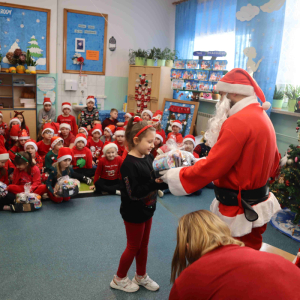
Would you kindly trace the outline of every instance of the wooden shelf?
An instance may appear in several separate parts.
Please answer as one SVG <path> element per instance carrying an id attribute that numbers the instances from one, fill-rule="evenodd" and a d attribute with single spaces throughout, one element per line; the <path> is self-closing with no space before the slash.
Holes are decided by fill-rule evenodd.
<path id="1" fill-rule="evenodd" d="M 227 70 L 220 70 L 206 69 L 192 69 L 182 68 L 184 69 L 178 68 L 173 68 L 171 69 L 180 70 L 188 70 L 203 71 L 220 71 L 224 73 L 226 73 L 229 71 Z"/>
<path id="2" fill-rule="evenodd" d="M 190 80 L 202 82 L 209 82 L 213 83 L 214 82 L 219 82 L 217 81 L 204 80 L 196 79 L 185 79 L 181 78 L 175 79 L 177 78 L 170 78 L 172 82 L 172 80 L 177 80 L 190 81 Z"/>
<path id="3" fill-rule="evenodd" d="M 37 85 L 33 84 L 28 84 L 24 85 L 20 84 L 13 84 L 14 87 L 34 87 Z"/>
<path id="4" fill-rule="evenodd" d="M 12 98 L 12 96 L 0 96 L 0 100 L 2 97 L 3 99 Z"/>
<path id="5" fill-rule="evenodd" d="M 4 86 L 8 87 L 11 87 L 13 85 L 9 84 L 0 84 L 0 87 Z"/>
<path id="6" fill-rule="evenodd" d="M 286 110 L 280 109 L 271 109 L 271 112 L 274 113 L 279 114 L 288 115 L 299 118 L 300 117 L 300 113 L 292 112 Z"/>
<path id="7" fill-rule="evenodd" d="M 219 102 L 219 100 L 215 100 L 205 99 L 199 99 L 199 101 L 206 102 L 210 103 L 215 104 L 218 102 Z"/>

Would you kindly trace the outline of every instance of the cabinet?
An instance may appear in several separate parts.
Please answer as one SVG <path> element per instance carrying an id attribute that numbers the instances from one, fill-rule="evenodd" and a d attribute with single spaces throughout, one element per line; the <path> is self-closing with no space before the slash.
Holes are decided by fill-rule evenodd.
<path id="1" fill-rule="evenodd" d="M 0 102 L 3 108 L 0 108 L 2 112 L 4 122 L 9 123 L 9 120 L 15 115 L 14 111 L 24 111 L 23 115 L 24 115 L 26 123 L 30 131 L 30 135 L 35 141 L 37 136 L 37 129 L 36 122 L 37 118 L 36 103 L 36 74 L 28 74 L 6 73 L 0 72 Z M 28 91 L 33 91 L 35 94 L 34 100 L 35 102 L 34 108 L 25 108 L 24 105 L 20 101 L 21 96 L 25 88 Z M 15 81 L 18 80 L 23 80 L 26 84 L 16 84 Z"/>
<path id="2" fill-rule="evenodd" d="M 151 91 L 150 102 L 148 102 L 148 107 L 153 113 L 158 109 L 162 110 L 163 98 L 173 98 L 173 92 L 171 88 L 171 81 L 170 77 L 171 67 L 156 67 L 140 66 L 130 65 L 129 69 L 128 88 L 127 111 L 130 112 L 136 113 L 137 109 L 135 98 L 135 85 L 141 74 L 146 74 L 146 78 L 151 86 Z"/>

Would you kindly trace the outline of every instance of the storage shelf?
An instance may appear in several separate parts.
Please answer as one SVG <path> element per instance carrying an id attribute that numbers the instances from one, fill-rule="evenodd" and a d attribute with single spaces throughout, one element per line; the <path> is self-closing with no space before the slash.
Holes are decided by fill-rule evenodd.
<path id="1" fill-rule="evenodd" d="M 188 70 L 203 71 L 220 71 L 224 73 L 226 73 L 229 71 L 227 70 L 221 70 L 207 69 L 191 69 L 183 68 L 185 69 L 177 68 L 173 68 L 171 69 L 180 70 Z"/>
<path id="2" fill-rule="evenodd" d="M 220 101 L 218 100 L 203 99 L 202 98 L 198 100 L 200 101 L 210 103 L 215 104 Z"/>
<path id="3" fill-rule="evenodd" d="M 2 96 L 1 94 L 0 98 L 4 99 L 7 98 L 12 98 L 12 96 Z"/>
<path id="4" fill-rule="evenodd" d="M 9 75 L 7 76 L 11 75 L 9 76 L 13 75 L 16 76 L 14 75 L 23 76 L 33 76 L 37 74 L 33 74 L 19 73 L 12 73 L 0 72 L 0 75 Z"/>
<path id="5" fill-rule="evenodd" d="M 300 117 L 300 113 L 292 112 L 286 110 L 280 109 L 272 109 L 271 112 L 274 113 L 288 115 L 293 116 L 298 118 Z"/>
<path id="6" fill-rule="evenodd" d="M 4 108 L 0 109 L 1 110 L 11 110 L 15 109 L 30 110 L 36 110 L 36 108 L 31 108 L 17 107 L 16 106 L 13 108 Z"/>
<path id="7" fill-rule="evenodd" d="M 174 78 L 170 78 L 172 82 L 172 80 L 178 80 L 189 81 L 193 80 L 194 81 L 205 82 L 209 82 L 213 83 L 214 82 L 219 82 L 217 81 L 204 80 L 196 79 L 189 79 L 177 78 L 179 79 Z"/>
<path id="8" fill-rule="evenodd" d="M 6 86 L 9 87 L 7 86 L 11 87 L 13 85 L 9 84 L 0 84 L 0 88 L 2 86 Z"/>
<path id="9" fill-rule="evenodd" d="M 208 91 L 191 90 L 179 89 L 173 89 L 171 90 L 180 91 L 191 92 L 206 93 L 211 93 L 214 92 L 210 90 Z"/>
<path id="10" fill-rule="evenodd" d="M 13 84 L 14 87 L 34 87 L 37 85 L 33 84 L 24 84 L 26 85 L 20 84 Z"/>

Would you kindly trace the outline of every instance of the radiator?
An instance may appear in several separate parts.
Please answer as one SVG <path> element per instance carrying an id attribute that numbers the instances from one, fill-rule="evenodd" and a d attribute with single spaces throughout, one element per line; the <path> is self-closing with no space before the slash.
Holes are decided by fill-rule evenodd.
<path id="1" fill-rule="evenodd" d="M 201 131 L 205 131 L 207 130 L 208 120 L 213 117 L 213 115 L 201 112 L 198 112 L 197 118 L 196 129 L 197 135 L 201 135 L 200 134 Z"/>

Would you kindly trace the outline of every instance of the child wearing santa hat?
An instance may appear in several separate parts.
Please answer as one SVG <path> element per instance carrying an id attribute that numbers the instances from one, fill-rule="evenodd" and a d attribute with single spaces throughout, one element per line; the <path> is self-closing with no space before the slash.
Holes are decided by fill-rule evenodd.
<path id="1" fill-rule="evenodd" d="M 176 120 L 172 122 L 172 132 L 169 133 L 167 137 L 167 140 L 171 139 L 170 138 L 175 140 L 177 144 L 178 143 L 182 143 L 183 142 L 183 138 L 180 132 L 182 129 L 182 123 L 178 120 Z"/>
<path id="2" fill-rule="evenodd" d="M 0 135 L 3 135 L 3 137 L 6 133 L 7 129 L 8 128 L 7 123 L 6 124 L 3 120 L 3 114 L 0 110 Z"/>
<path id="3" fill-rule="evenodd" d="M 99 120 L 99 114 L 98 110 L 95 106 L 95 100 L 94 96 L 88 96 L 86 100 L 86 103 L 87 107 L 82 110 L 80 117 L 80 121 L 79 126 L 87 128 L 88 132 L 93 126 L 93 122 L 96 120 Z"/>
<path id="4" fill-rule="evenodd" d="M 184 137 L 183 142 L 184 150 L 193 154 L 195 158 L 199 158 L 199 155 L 194 151 L 196 144 L 195 137 L 192 135 L 188 135 Z"/>
<path id="5" fill-rule="evenodd" d="M 116 139 L 114 142 L 117 146 L 118 149 L 117 154 L 122 157 L 123 153 L 125 149 L 125 128 L 121 127 L 118 127 L 116 130 L 114 135 Z"/>
<path id="6" fill-rule="evenodd" d="M 54 122 L 56 117 L 56 113 L 55 109 L 52 105 L 51 99 L 47 97 L 45 97 L 43 103 L 43 108 L 39 110 L 38 117 L 38 127 L 39 131 L 40 129 L 46 121 L 50 121 L 50 120 Z"/>
<path id="7" fill-rule="evenodd" d="M 5 142 L 6 149 L 9 149 L 13 147 L 15 143 L 18 139 L 18 135 L 21 127 L 21 121 L 17 118 L 12 118 L 9 122 L 8 128 L 5 135 L 6 144 Z M 16 128 L 18 127 L 12 127 L 16 125 L 19 125 L 19 129 L 17 130 Z M 12 134 L 11 132 L 12 128 L 14 128 Z"/>
<path id="8" fill-rule="evenodd" d="M 36 165 L 39 169 L 42 175 L 43 172 L 44 162 L 44 161 L 40 155 L 38 154 L 38 150 L 37 143 L 32 139 L 27 139 L 24 146 L 25 151 L 31 154 L 33 165 Z"/>
<path id="9" fill-rule="evenodd" d="M 49 173 L 51 168 L 53 165 L 53 164 L 57 162 L 57 158 L 58 154 L 60 148 L 63 147 L 63 140 L 62 138 L 58 136 L 55 136 L 51 138 L 51 150 L 46 154 L 45 161 L 45 172 Z"/>
<path id="10" fill-rule="evenodd" d="M 14 153 L 15 152 L 25 151 L 24 146 L 27 140 L 31 138 L 30 137 L 27 132 L 27 131 L 23 129 L 24 130 L 19 130 L 18 137 L 18 139 L 15 144 L 11 149 Z M 15 153 L 14 155 L 11 151 L 9 154 L 11 161 L 14 161 L 15 157 Z M 10 131 L 13 133 L 14 130 Z M 17 126 L 19 125 L 14 125 Z"/>
<path id="11" fill-rule="evenodd" d="M 122 158 L 117 155 L 118 148 L 115 143 L 108 143 L 103 149 L 103 156 L 99 159 L 97 168 L 94 179 L 94 186 L 91 186 L 90 189 L 95 189 L 95 193 L 103 193 L 116 194 L 120 195 L 120 179 L 119 181 L 120 175 L 120 170 L 122 163 Z"/>
<path id="12" fill-rule="evenodd" d="M 154 147 L 151 151 L 151 155 L 152 154 L 154 158 L 158 155 L 157 150 L 161 147 L 163 146 L 164 139 L 160 132 L 157 129 L 154 142 Z"/>
<path id="13" fill-rule="evenodd" d="M 93 162 L 91 150 L 86 147 L 87 143 L 87 140 L 85 136 L 85 135 L 81 134 L 81 133 L 76 135 L 75 142 L 74 141 L 75 146 L 71 149 L 73 158 L 72 162 L 73 168 L 75 171 L 79 171 L 80 168 L 80 173 L 88 177 L 93 177 L 95 173 L 95 169 L 93 167 L 92 160 Z"/>
<path id="14" fill-rule="evenodd" d="M 54 134 L 54 130 L 50 123 L 45 123 L 43 127 L 41 135 L 42 135 L 42 140 L 37 143 L 38 151 L 39 154 L 42 158 L 44 160 L 46 155 L 49 151 L 51 146 L 51 138 L 52 138 Z"/>
<path id="15" fill-rule="evenodd" d="M 102 128 L 101 124 L 96 124 L 92 130 L 92 137 L 89 137 L 87 141 L 87 145 L 86 147 L 90 149 L 92 154 L 93 160 L 93 167 L 97 166 L 97 161 L 102 152 L 103 147 L 103 143 L 100 139 L 100 138 L 102 134 Z"/>
<path id="16" fill-rule="evenodd" d="M 66 123 L 70 125 L 71 128 L 71 132 L 75 135 L 77 134 L 77 126 L 75 117 L 71 115 L 71 110 L 72 108 L 71 103 L 67 102 L 63 102 L 62 105 L 62 114 L 57 117 L 57 123 L 62 124 L 62 123 Z"/>
<path id="17" fill-rule="evenodd" d="M 153 116 L 153 113 L 149 110 L 143 110 L 141 114 L 141 118 L 146 121 L 150 121 Z"/>
<path id="18" fill-rule="evenodd" d="M 49 174 L 46 185 L 47 185 L 49 198 L 56 203 L 60 203 L 64 201 L 69 201 L 71 197 L 59 197 L 54 189 L 57 179 L 63 176 L 67 176 L 77 179 L 82 182 L 89 184 L 93 181 L 92 180 L 80 173 L 74 171 L 71 165 L 72 159 L 72 150 L 67 147 L 61 147 L 58 152 L 57 161 L 54 165 L 50 167 Z"/>
<path id="19" fill-rule="evenodd" d="M 14 111 L 15 113 L 14 118 L 16 118 L 20 120 L 21 124 L 20 127 L 21 125 L 21 130 L 23 130 L 23 129 L 27 131 L 28 135 L 30 135 L 30 132 L 28 126 L 26 125 L 25 118 L 23 114 L 24 111 L 18 112 L 19 111 Z"/>
<path id="20" fill-rule="evenodd" d="M 71 149 L 74 147 L 75 137 L 71 131 L 71 127 L 70 125 L 66 123 L 62 123 L 61 125 L 60 123 L 60 129 L 59 138 L 60 136 L 63 140 L 63 145 L 64 147 L 68 147 Z"/>
<path id="21" fill-rule="evenodd" d="M 134 115 L 136 114 L 132 113 L 127 112 L 124 116 L 125 123 L 127 121 L 128 122 L 130 118 L 134 117 Z"/>
<path id="22" fill-rule="evenodd" d="M 84 134 L 86 137 L 87 139 L 89 134 L 87 128 L 83 127 L 81 127 L 78 129 L 78 133 Z"/>
<path id="23" fill-rule="evenodd" d="M 163 138 L 163 143 L 165 143 L 166 139 L 166 135 L 164 130 L 162 129 L 161 125 L 162 113 L 163 115 L 162 111 L 158 110 L 157 110 L 153 116 L 153 118 L 149 121 L 147 122 L 152 125 L 159 133 Z"/>
<path id="24" fill-rule="evenodd" d="M 104 146 L 108 143 L 113 142 L 114 140 L 114 138 L 113 138 L 116 128 L 114 125 L 109 125 L 105 127 L 103 136 L 101 136 L 101 140 L 104 144 Z"/>

